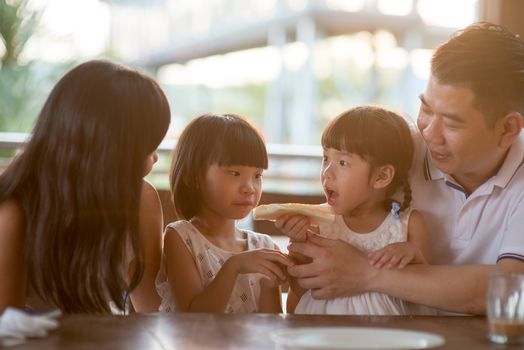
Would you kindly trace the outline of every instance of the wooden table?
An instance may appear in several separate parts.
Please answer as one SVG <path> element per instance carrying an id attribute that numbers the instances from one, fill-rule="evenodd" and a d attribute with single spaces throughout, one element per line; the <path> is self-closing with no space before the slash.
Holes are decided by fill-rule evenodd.
<path id="1" fill-rule="evenodd" d="M 139 314 L 128 316 L 99 316 L 75 315 L 62 317 L 60 328 L 46 338 L 30 340 L 25 344 L 12 348 L 18 350 L 33 349 L 153 349 L 281 349 L 270 338 L 271 331 L 282 328 L 305 327 L 347 326 L 358 327 L 378 327 L 433 332 L 445 337 L 446 343 L 440 349 L 469 350 L 496 349 L 486 338 L 487 326 L 484 317 L 379 316 L 306 316 L 257 314 L 237 315 L 176 313 L 178 314 Z"/>

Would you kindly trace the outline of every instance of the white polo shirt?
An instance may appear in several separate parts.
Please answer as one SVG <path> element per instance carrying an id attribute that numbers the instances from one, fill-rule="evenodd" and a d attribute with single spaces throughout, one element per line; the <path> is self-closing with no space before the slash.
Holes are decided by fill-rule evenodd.
<path id="1" fill-rule="evenodd" d="M 524 133 L 522 131 L 519 139 L 510 149 L 503 164 L 497 173 L 468 196 L 455 181 L 432 165 L 422 137 L 417 133 L 415 139 L 416 151 L 411 176 L 411 184 L 413 195 L 412 208 L 419 210 L 426 220 L 432 252 L 432 264 L 494 264 L 501 258 L 513 258 L 524 262 Z"/>

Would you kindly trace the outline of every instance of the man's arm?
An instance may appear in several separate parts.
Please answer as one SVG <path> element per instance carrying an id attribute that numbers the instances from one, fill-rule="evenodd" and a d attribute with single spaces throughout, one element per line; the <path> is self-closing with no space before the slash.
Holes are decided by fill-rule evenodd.
<path id="1" fill-rule="evenodd" d="M 524 273 L 524 262 L 513 259 L 504 259 L 495 265 L 410 265 L 401 270 L 381 270 L 371 282 L 369 286 L 370 290 L 386 293 L 419 304 L 423 304 L 450 311 L 471 314 L 486 314 L 487 281 L 489 273 L 499 271 Z"/>
<path id="2" fill-rule="evenodd" d="M 339 240 L 334 240 L 314 235 L 308 235 L 308 243 L 292 243 L 289 247 L 290 251 L 308 256 L 314 259 L 310 264 L 298 265 L 288 268 L 289 273 L 298 278 L 299 285 L 306 289 L 312 289 L 313 298 L 325 299 L 352 295 L 374 291 L 388 294 L 409 301 L 451 311 L 464 313 L 485 314 L 485 309 L 488 273 L 496 271 L 524 272 L 524 262 L 513 259 L 504 259 L 495 265 L 471 265 L 449 266 L 423 265 L 410 265 L 400 270 L 380 270 L 370 266 L 366 255 L 349 244 Z"/>

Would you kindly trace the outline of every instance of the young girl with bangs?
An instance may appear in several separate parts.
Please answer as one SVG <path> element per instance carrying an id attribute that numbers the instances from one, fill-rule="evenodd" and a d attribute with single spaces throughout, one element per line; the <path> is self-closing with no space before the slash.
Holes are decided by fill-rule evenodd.
<path id="1" fill-rule="evenodd" d="M 90 61 L 73 68 L 56 84 L 45 103 L 30 137 L 22 152 L 15 158 L 0 178 L 0 313 L 8 306 L 37 310 L 59 308 L 66 313 L 107 313 L 125 310 L 129 294 L 136 311 L 152 311 L 158 309 L 160 301 L 155 289 L 154 281 L 160 265 L 162 222 L 162 213 L 158 195 L 153 186 L 144 180 L 157 158 L 156 149 L 166 133 L 171 118 L 167 100 L 158 84 L 143 73 L 108 61 Z"/>
<path id="2" fill-rule="evenodd" d="M 264 312 L 278 313 L 282 311 L 279 285 L 285 281 L 284 267 L 292 265 L 290 259 L 281 252 L 269 236 L 247 230 L 237 229 L 235 221 L 246 217 L 258 203 L 261 195 L 263 169 L 267 169 L 268 161 L 265 145 L 258 131 L 240 116 L 231 114 L 221 115 L 207 114 L 194 119 L 181 134 L 173 156 L 170 183 L 177 221 L 168 225 L 165 232 L 163 261 L 157 280 L 157 289 L 162 299 L 160 311 L 239 313 Z"/>
<path id="3" fill-rule="evenodd" d="M 370 264 L 378 268 L 402 268 L 410 263 L 428 264 L 429 260 L 429 249 L 422 214 L 410 209 L 411 193 L 408 177 L 413 155 L 413 146 L 409 127 L 404 119 L 393 112 L 375 106 L 363 106 L 348 110 L 337 117 L 327 126 L 322 135 L 323 156 L 321 178 L 327 202 L 336 214 L 334 223 L 315 228 L 322 236 L 343 240 L 368 253 Z M 294 282 L 288 298 L 288 311 L 300 314 L 348 314 L 397 315 L 413 313 L 432 313 L 424 308 L 417 309 L 400 299 L 376 292 L 329 300 L 314 299 L 309 291 L 304 291 Z M 280 217 L 275 225 L 293 240 L 304 241 L 312 228 L 307 217 L 295 215 Z M 397 202 L 394 198 L 398 191 L 403 192 L 402 200 Z"/>

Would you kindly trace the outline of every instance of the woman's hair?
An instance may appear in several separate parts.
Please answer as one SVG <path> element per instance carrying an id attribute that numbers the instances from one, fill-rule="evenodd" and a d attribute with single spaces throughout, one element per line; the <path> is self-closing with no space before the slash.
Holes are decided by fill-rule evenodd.
<path id="1" fill-rule="evenodd" d="M 524 115 L 524 43 L 519 36 L 512 33 L 505 27 L 486 22 L 479 22 L 471 25 L 457 32 L 450 40 L 438 47 L 432 57 L 431 64 L 431 73 L 440 84 L 464 86 L 471 89 L 475 95 L 474 106 L 485 115 L 488 125 L 493 126 L 497 119 L 514 110 Z"/>
<path id="2" fill-rule="evenodd" d="M 227 166 L 233 165 L 250 166 L 267 169 L 268 165 L 268 157 L 263 139 L 258 131 L 246 120 L 238 115 L 230 114 L 219 115 L 213 114 L 205 114 L 191 121 L 181 134 L 173 154 L 170 175 L 170 186 L 175 209 L 176 218 L 188 220 L 195 216 L 200 211 L 203 200 L 203 194 L 200 189 L 200 183 L 210 165 Z"/>
<path id="3" fill-rule="evenodd" d="M 157 148 L 168 128 L 170 117 L 169 105 L 163 92 L 156 82 L 140 72 L 106 61 L 90 61 L 73 68 L 54 87 L 44 105 L 24 151 L 16 157 L 0 178 L 0 201 L 14 199 L 20 203 L 25 216 L 25 257 L 30 285 L 43 300 L 53 303 L 66 312 L 110 313 L 109 300 L 122 310 L 125 305 L 124 295 L 136 286 L 143 274 L 143 257 L 138 234 L 138 214 L 146 157 Z M 124 264 L 130 246 L 138 265 L 131 278 L 127 277 L 127 268 Z"/>
<path id="4" fill-rule="evenodd" d="M 395 169 L 394 177 L 387 189 L 384 205 L 386 210 L 391 209 L 392 197 L 400 188 L 404 193 L 404 198 L 400 207 L 402 211 L 410 206 L 411 198 L 411 191 L 408 178 L 414 151 L 410 130 L 408 124 L 402 117 L 391 111 L 375 106 L 360 106 L 344 112 L 329 123 L 322 135 L 322 146 L 359 155 L 370 164 L 372 170 L 385 165 L 392 165 Z"/>

